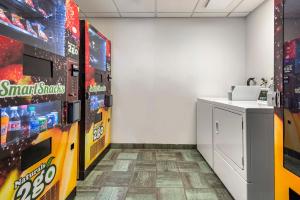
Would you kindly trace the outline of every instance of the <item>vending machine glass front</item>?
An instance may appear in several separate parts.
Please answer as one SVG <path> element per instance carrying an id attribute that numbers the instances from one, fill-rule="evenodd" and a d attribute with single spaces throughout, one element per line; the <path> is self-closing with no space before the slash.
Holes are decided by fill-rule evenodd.
<path id="1" fill-rule="evenodd" d="M 90 58 L 90 65 L 95 68 L 102 71 L 106 71 L 106 39 L 102 37 L 101 36 L 97 30 L 95 30 L 91 25 L 88 30 L 90 43 L 89 42 Z"/>
<path id="2" fill-rule="evenodd" d="M 1 108 L 1 146 L 4 147 L 14 143 L 19 142 L 23 139 L 30 138 L 34 137 L 43 132 L 50 129 L 57 127 L 61 125 L 61 101 L 53 101 L 55 102 L 50 102 L 35 104 L 24 105 Z"/>
<path id="3" fill-rule="evenodd" d="M 300 176 L 300 0 L 286 0 L 284 4 L 284 18 L 283 16 L 284 24 L 284 41 L 283 64 L 283 97 L 284 139 L 284 167 L 290 171 L 295 175 Z"/>
<path id="4" fill-rule="evenodd" d="M 65 31 L 64 27 L 65 21 L 65 0 L 0 0 L 0 35 L 7 35 L 14 39 L 23 41 L 24 43 L 50 52 L 59 55 L 64 56 L 64 45 Z"/>

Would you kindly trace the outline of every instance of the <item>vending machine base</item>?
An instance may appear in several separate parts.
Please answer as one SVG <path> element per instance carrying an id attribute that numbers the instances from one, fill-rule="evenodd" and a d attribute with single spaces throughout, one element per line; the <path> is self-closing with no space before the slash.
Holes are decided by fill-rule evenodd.
<path id="1" fill-rule="evenodd" d="M 109 151 L 111 148 L 111 144 L 109 144 L 106 148 L 95 161 L 91 163 L 89 167 L 85 170 L 81 171 L 79 171 L 79 180 L 83 180 L 92 172 L 97 165 L 105 156 Z"/>

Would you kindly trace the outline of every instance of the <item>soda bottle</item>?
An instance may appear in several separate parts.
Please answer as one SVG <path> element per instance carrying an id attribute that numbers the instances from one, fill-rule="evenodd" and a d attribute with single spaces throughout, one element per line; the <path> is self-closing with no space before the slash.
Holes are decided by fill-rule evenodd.
<path id="1" fill-rule="evenodd" d="M 46 115 L 47 121 L 47 128 L 49 128 L 49 129 L 54 127 L 55 125 L 55 115 L 51 113 L 50 113 Z"/>
<path id="2" fill-rule="evenodd" d="M 54 121 L 53 126 L 54 126 L 58 125 L 59 121 L 59 117 L 58 112 L 55 111 L 50 113 L 54 116 Z"/>
<path id="3" fill-rule="evenodd" d="M 21 120 L 19 115 L 17 111 L 18 109 L 18 107 L 11 107 L 11 113 L 9 117 L 8 130 L 7 138 L 7 142 L 9 142 L 20 139 L 21 137 Z"/>
<path id="4" fill-rule="evenodd" d="M 37 116 L 36 115 L 35 107 L 34 106 L 30 106 L 29 109 L 29 129 L 30 135 L 34 135 L 39 133 L 40 131 L 39 121 Z"/>
<path id="5" fill-rule="evenodd" d="M 21 113 L 20 111 L 21 124 L 22 132 L 24 137 L 28 137 L 29 135 L 29 119 L 30 117 L 28 112 L 27 111 L 27 105 L 22 105 L 21 107 L 20 105 Z"/>
<path id="6" fill-rule="evenodd" d="M 40 132 L 47 130 L 47 118 L 44 116 L 39 116 L 38 118 L 40 130 Z"/>
<path id="7" fill-rule="evenodd" d="M 1 145 L 5 145 L 6 143 L 7 137 L 8 127 L 9 121 L 9 117 L 7 113 L 6 114 L 6 109 L 4 108 L 2 109 L 1 110 Z"/>

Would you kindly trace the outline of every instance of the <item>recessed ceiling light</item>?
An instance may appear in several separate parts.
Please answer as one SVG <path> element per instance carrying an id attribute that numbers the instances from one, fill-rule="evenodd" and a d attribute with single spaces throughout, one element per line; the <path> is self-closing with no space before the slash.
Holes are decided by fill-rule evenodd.
<path id="1" fill-rule="evenodd" d="M 199 6 L 201 7 L 199 8 L 206 8 L 210 2 L 210 0 L 199 0 L 198 5 Z"/>

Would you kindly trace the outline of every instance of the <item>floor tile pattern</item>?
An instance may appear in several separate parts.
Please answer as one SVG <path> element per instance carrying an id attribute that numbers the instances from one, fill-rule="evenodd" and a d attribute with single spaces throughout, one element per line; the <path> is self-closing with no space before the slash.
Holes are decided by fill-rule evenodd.
<path id="1" fill-rule="evenodd" d="M 195 150 L 155 149 L 111 149 L 99 163 L 86 179 L 78 182 L 77 193 L 76 200 L 231 200 L 233 199 L 219 179 L 213 172 L 199 153 Z"/>

